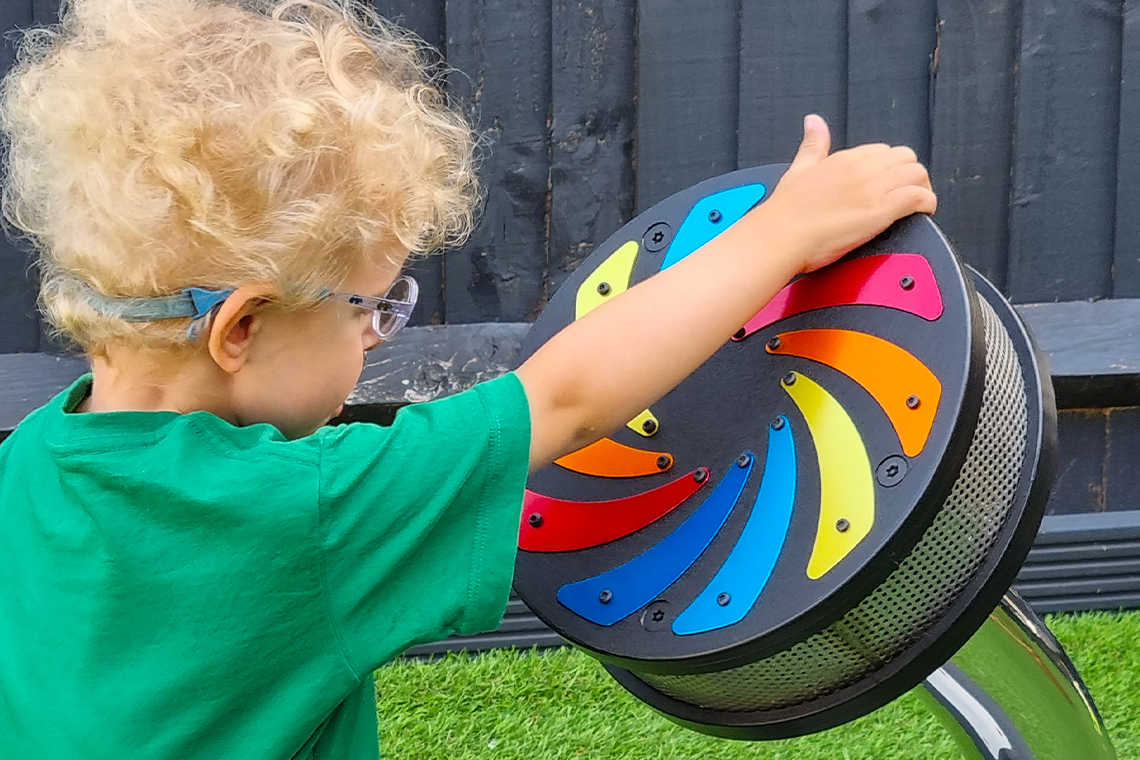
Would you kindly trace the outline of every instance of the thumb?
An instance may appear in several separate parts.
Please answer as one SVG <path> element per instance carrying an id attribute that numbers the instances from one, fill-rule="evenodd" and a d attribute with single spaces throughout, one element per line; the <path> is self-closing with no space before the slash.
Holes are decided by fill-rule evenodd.
<path id="1" fill-rule="evenodd" d="M 831 138 L 829 129 L 825 120 L 817 114 L 811 114 L 804 118 L 804 137 L 792 165 L 793 169 L 811 165 L 820 162 L 829 155 L 831 147 Z"/>

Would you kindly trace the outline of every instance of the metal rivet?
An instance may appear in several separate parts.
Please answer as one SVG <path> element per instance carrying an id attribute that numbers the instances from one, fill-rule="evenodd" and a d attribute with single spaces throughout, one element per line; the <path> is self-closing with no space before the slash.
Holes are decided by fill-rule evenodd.
<path id="1" fill-rule="evenodd" d="M 733 338 L 736 340 L 743 340 L 747 335 L 745 328 L 740 328 L 735 334 L 734 332 Z"/>
<path id="2" fill-rule="evenodd" d="M 607 282 L 600 282 L 597 287 L 597 291 L 600 295 L 604 296 L 608 295 L 611 291 L 611 285 Z"/>
<path id="3" fill-rule="evenodd" d="M 694 481 L 697 483 L 704 483 L 708 476 L 708 471 L 702 468 L 694 472 L 692 476 Z"/>
<path id="4" fill-rule="evenodd" d="M 544 522 L 543 516 L 539 513 L 532 513 L 528 518 L 528 523 L 531 527 L 538 528 L 542 526 Z"/>
<path id="5" fill-rule="evenodd" d="M 783 417 L 777 417 L 771 424 L 772 429 L 776 430 L 780 430 L 785 426 L 785 421 Z"/>
<path id="6" fill-rule="evenodd" d="M 906 404 L 908 408 L 913 410 L 918 408 L 921 403 L 920 398 L 916 395 L 910 395 L 906 400 Z"/>
<path id="7" fill-rule="evenodd" d="M 740 467 L 746 467 L 750 464 L 752 460 L 752 456 L 748 453 L 744 453 L 736 460 L 736 464 Z"/>
<path id="8" fill-rule="evenodd" d="M 727 592 L 722 592 L 718 595 L 716 600 L 719 606 L 726 606 L 731 602 L 731 597 Z"/>
<path id="9" fill-rule="evenodd" d="M 840 532 L 846 532 L 850 527 L 850 523 L 848 519 L 844 518 L 840 518 L 836 523 L 836 529 Z"/>
<path id="10" fill-rule="evenodd" d="M 709 221 L 713 223 L 718 223 L 722 218 L 722 213 L 718 210 L 714 209 L 709 212 L 708 217 Z"/>
<path id="11" fill-rule="evenodd" d="M 905 275 L 900 279 L 899 284 L 902 289 L 906 290 L 910 290 L 915 286 L 915 281 L 913 277 L 909 275 Z"/>
<path id="12" fill-rule="evenodd" d="M 603 589 L 599 594 L 599 602 L 604 605 L 609 603 L 612 600 L 613 596 L 612 592 L 608 589 Z"/>
<path id="13" fill-rule="evenodd" d="M 773 337 L 767 342 L 767 346 L 770 351 L 776 351 L 780 349 L 782 344 L 780 337 Z"/>
<path id="14" fill-rule="evenodd" d="M 671 458 L 667 455 L 662 455 L 657 458 L 656 465 L 661 470 L 665 470 L 670 466 L 671 462 Z"/>
<path id="15" fill-rule="evenodd" d="M 797 376 L 795 372 L 789 372 L 783 379 L 783 383 L 788 386 L 792 385 L 796 382 Z"/>
<path id="16" fill-rule="evenodd" d="M 642 429 L 645 433 L 649 434 L 653 434 L 657 429 L 657 424 L 654 420 L 650 419 L 646 419 L 642 424 Z"/>

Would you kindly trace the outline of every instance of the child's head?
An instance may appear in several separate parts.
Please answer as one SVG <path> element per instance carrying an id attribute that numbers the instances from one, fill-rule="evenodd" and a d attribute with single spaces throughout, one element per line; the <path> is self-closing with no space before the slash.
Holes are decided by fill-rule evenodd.
<path id="1" fill-rule="evenodd" d="M 409 254 L 424 253 L 462 240 L 470 229 L 476 196 L 471 129 L 447 104 L 429 76 L 420 44 L 350 0 L 71 0 L 60 27 L 30 32 L 22 43 L 18 64 L 5 81 L 0 117 L 10 143 L 4 199 L 6 217 L 29 236 L 38 252 L 42 309 L 53 326 L 92 355 L 114 362 L 118 355 L 213 358 L 222 370 L 226 336 L 187 337 L 188 318 L 130 322 L 109 313 L 100 298 L 167 296 L 191 287 L 240 290 L 218 313 L 218 322 L 234 316 L 231 301 L 246 299 L 236 318 L 303 320 L 325 312 L 359 327 L 358 342 L 367 349 L 367 312 L 320 298 L 330 289 L 381 296 Z"/>

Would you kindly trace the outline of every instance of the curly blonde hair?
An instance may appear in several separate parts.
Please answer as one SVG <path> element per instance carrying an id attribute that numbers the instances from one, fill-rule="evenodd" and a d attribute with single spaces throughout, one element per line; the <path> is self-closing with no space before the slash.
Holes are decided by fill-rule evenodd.
<path id="1" fill-rule="evenodd" d="M 102 353 L 111 343 L 166 349 L 186 343 L 186 319 L 134 324 L 95 312 L 84 292 L 120 297 L 166 296 L 188 286 L 223 288 L 250 282 L 276 282 L 285 294 L 280 306 L 294 309 L 313 302 L 323 287 L 336 287 L 359 266 L 431 251 L 461 242 L 470 233 L 478 192 L 474 169 L 474 136 L 468 123 L 447 103 L 424 45 L 355 0 L 70 0 L 58 26 L 25 32 L 15 67 L 2 83 L 0 123 L 8 138 L 3 204 L 5 219 L 28 235 L 36 249 L 41 279 L 41 307 L 51 325 L 91 353 Z"/>

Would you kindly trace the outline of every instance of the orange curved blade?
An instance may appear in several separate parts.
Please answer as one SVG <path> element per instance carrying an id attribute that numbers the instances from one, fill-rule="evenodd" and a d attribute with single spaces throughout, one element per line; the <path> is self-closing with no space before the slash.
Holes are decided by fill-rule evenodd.
<path id="1" fill-rule="evenodd" d="M 878 337 L 864 333 L 839 329 L 811 329 L 780 334 L 778 347 L 768 346 L 769 353 L 801 357 L 825 364 L 847 375 L 869 392 L 884 410 L 898 435 L 905 454 L 913 458 L 923 450 L 932 427 L 941 396 L 941 383 L 931 370 L 916 357 L 897 345 Z"/>
<path id="2" fill-rule="evenodd" d="M 584 448 L 558 459 L 555 463 L 564 468 L 582 474 L 610 478 L 642 477 L 667 471 L 673 466 L 673 457 L 667 453 L 641 450 L 629 447 L 607 438 L 604 438 Z"/>

